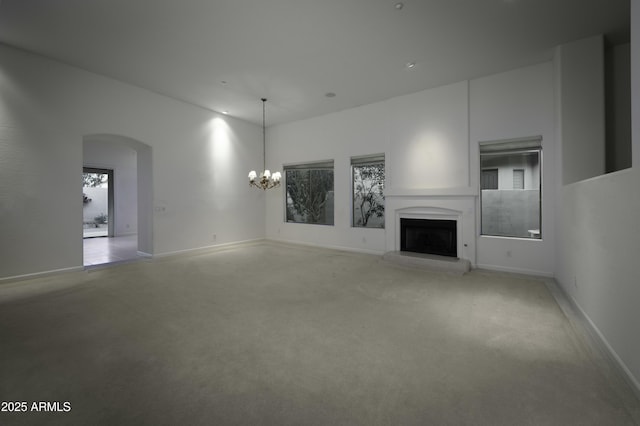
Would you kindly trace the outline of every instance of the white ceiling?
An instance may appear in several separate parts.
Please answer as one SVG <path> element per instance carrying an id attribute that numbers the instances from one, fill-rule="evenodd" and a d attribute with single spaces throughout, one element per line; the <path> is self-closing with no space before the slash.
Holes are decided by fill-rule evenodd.
<path id="1" fill-rule="evenodd" d="M 324 114 L 442 85 L 551 59 L 553 46 L 597 34 L 604 34 L 615 43 L 629 41 L 629 0 L 405 0 L 403 9 L 395 9 L 395 0 L 0 0 L 0 42 L 42 55 L 191 103 L 259 124 L 262 120 L 261 97 L 267 97 L 267 125 L 282 123 Z M 407 62 L 416 62 L 413 69 L 406 68 Z M 334 98 L 325 97 L 326 92 L 335 92 Z"/>

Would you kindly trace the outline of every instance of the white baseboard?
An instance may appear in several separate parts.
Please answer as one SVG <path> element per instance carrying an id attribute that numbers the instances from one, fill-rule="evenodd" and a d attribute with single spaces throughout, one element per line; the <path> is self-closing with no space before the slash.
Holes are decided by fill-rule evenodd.
<path id="1" fill-rule="evenodd" d="M 640 401 L 640 381 L 636 378 L 616 352 L 603 334 L 577 302 L 555 279 L 551 279 L 548 287 L 553 286 L 550 290 L 565 314 L 571 321 L 573 315 L 577 318 L 578 322 L 585 328 L 588 335 L 596 349 L 612 364 L 619 374 L 634 392 L 636 398 Z M 569 305 L 570 312 L 567 312 L 567 305 Z"/>
<path id="2" fill-rule="evenodd" d="M 473 267 L 475 268 L 488 270 L 495 271 L 512 273 L 528 275 L 539 276 L 537 277 L 553 278 L 553 273 L 542 271 L 533 270 L 521 268 L 505 267 L 492 265 L 482 264 L 478 264 Z"/>
<path id="3" fill-rule="evenodd" d="M 39 272 L 20 275 L 5 277 L 0 278 L 0 284 L 7 282 L 19 281 L 50 276 L 73 272 L 81 271 L 85 270 L 83 266 L 75 266 L 77 267 L 72 267 L 53 270 L 43 271 Z"/>
<path id="4" fill-rule="evenodd" d="M 268 241 L 286 244 L 311 247 L 318 248 L 322 248 L 343 251 L 382 256 L 386 252 L 382 251 L 356 248 L 344 246 L 328 245 L 313 243 L 296 241 L 290 240 L 269 238 L 265 241 L 270 242 Z"/>
<path id="5" fill-rule="evenodd" d="M 254 244 L 265 241 L 265 239 L 262 238 L 258 239 L 253 239 L 220 244 L 187 249 L 169 252 L 158 253 L 148 256 L 155 258 L 164 258 L 172 256 L 195 254 L 199 252 L 209 252 L 217 250 L 222 250 L 229 249 L 246 245 Z"/>
<path id="6" fill-rule="evenodd" d="M 145 252 L 137 251 L 138 256 L 146 258 L 161 258 L 178 255 L 217 250 L 221 250 L 249 244 L 253 244 L 264 241 L 264 239 L 253 239 L 241 241 L 208 246 L 170 252 L 155 254 L 155 255 Z M 6 283 L 56 275 L 66 273 L 84 271 L 88 268 L 84 266 L 77 266 L 75 267 L 65 268 L 38 272 L 21 275 L 4 277 L 0 277 L 0 285 Z M 104 264 L 107 266 L 110 264 Z"/>

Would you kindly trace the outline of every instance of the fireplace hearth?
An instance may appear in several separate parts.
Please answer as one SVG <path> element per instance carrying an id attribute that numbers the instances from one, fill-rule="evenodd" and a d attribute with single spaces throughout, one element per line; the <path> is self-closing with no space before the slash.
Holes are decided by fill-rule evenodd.
<path id="1" fill-rule="evenodd" d="M 401 251 L 411 252 L 453 257 L 457 257 L 457 224 L 455 220 L 428 219 L 420 219 L 400 218 L 401 233 L 400 235 Z"/>

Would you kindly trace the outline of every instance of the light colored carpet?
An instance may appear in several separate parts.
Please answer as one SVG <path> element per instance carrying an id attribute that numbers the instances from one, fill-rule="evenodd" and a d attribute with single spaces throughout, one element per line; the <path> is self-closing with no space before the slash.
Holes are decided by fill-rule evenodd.
<path id="1" fill-rule="evenodd" d="M 394 266 L 375 256 L 267 243 L 165 258 L 95 270 L 0 285 L 0 394 L 2 401 L 69 401 L 71 412 L 0 414 L 0 424 L 157 425 L 170 424 L 477 425 L 633 425 L 637 401 L 626 387 L 608 379 L 541 280 L 477 271 L 461 276 Z"/>

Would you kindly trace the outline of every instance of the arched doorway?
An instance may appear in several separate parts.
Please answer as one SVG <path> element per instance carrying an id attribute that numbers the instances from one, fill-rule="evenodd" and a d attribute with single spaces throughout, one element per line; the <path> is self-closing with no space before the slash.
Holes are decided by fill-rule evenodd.
<path id="1" fill-rule="evenodd" d="M 109 211 L 108 215 L 100 214 L 96 216 L 91 201 L 83 203 L 83 227 L 92 226 L 97 221 L 107 221 L 109 232 L 104 234 L 104 238 L 87 240 L 91 232 L 83 232 L 84 258 L 83 262 L 85 266 L 115 262 L 153 255 L 153 205 L 151 147 L 139 141 L 121 135 L 105 134 L 84 135 L 83 142 L 83 170 L 111 170 L 110 199 L 112 204 L 103 209 Z M 87 179 L 83 174 L 83 200 L 90 198 L 85 194 L 94 190 L 85 187 Z"/>

